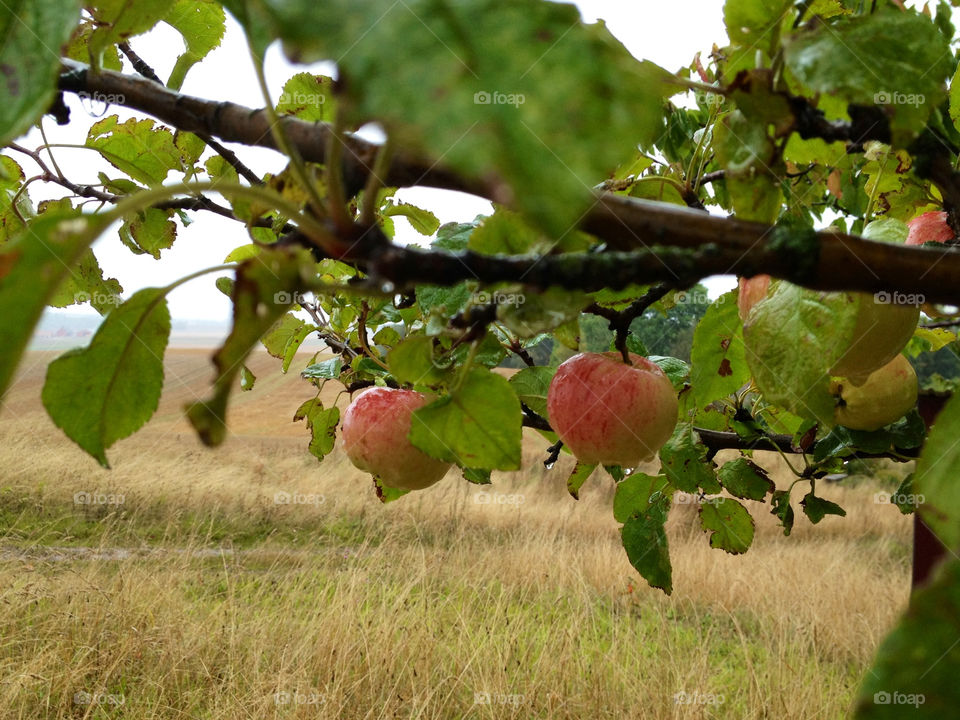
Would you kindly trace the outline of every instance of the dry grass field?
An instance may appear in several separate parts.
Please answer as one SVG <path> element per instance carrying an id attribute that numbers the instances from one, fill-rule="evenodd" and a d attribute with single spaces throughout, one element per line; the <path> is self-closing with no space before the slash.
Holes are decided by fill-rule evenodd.
<path id="1" fill-rule="evenodd" d="M 741 558 L 710 549 L 691 505 L 675 506 L 669 524 L 675 591 L 670 598 L 648 588 L 626 561 L 610 506 L 614 483 L 597 472 L 574 502 L 563 489 L 570 458 L 544 471 L 544 442 L 530 435 L 522 474 L 495 474 L 493 487 L 469 486 L 452 473 L 436 487 L 385 506 L 376 500 L 369 480 L 336 453 L 320 464 L 306 453 L 306 429 L 289 419 L 311 390 L 294 372 L 281 378 L 274 360 L 260 354 L 250 361 L 259 379 L 253 392 L 235 395 L 229 441 L 216 452 L 201 447 L 179 415 L 183 403 L 205 395 L 212 372 L 205 351 L 178 350 L 168 353 L 167 387 L 160 410 L 145 430 L 111 449 L 112 470 L 102 470 L 51 426 L 38 401 L 47 353 L 29 355 L 0 415 L 0 718 L 138 718 L 234 720 L 241 718 L 633 718 L 828 719 L 844 717 L 877 645 L 907 602 L 911 523 L 892 506 L 873 503 L 879 479 L 817 489 L 847 509 L 848 518 L 827 518 L 815 528 L 801 515 L 791 538 L 783 537 L 765 506 L 749 502 L 759 524 L 753 548 Z M 775 455 L 763 457 L 781 488 L 792 478 Z M 113 503 L 76 504 L 77 492 Z"/>

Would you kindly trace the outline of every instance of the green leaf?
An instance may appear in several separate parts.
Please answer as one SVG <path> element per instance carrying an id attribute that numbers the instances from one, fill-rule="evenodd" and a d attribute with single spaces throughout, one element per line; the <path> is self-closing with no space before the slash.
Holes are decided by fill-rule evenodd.
<path id="1" fill-rule="evenodd" d="M 314 379 L 335 379 L 339 378 L 342 366 L 342 360 L 339 356 L 317 363 L 311 364 L 300 373 L 303 378 Z"/>
<path id="2" fill-rule="evenodd" d="M 166 85 L 172 90 L 179 90 L 188 71 L 210 53 L 215 48 L 219 47 L 225 32 L 225 14 L 223 8 L 213 0 L 177 0 L 163 19 L 168 24 L 175 28 L 183 37 L 186 49 L 177 59 Z"/>
<path id="3" fill-rule="evenodd" d="M 960 563 L 952 559 L 941 568 L 932 584 L 913 593 L 905 615 L 880 646 L 871 669 L 864 676 L 855 710 L 856 720 L 942 720 L 951 716 L 960 705 L 960 686 L 957 682 L 956 670 L 960 663 L 960 593 Z"/>
<path id="4" fill-rule="evenodd" d="M 848 346 L 856 326 L 858 301 L 853 301 L 847 293 L 820 293 L 785 282 L 772 285 L 772 294 L 755 306 L 744 330 L 746 357 L 756 383 L 768 401 L 802 417 L 816 419 L 829 425 L 833 424 L 835 401 L 829 390 L 829 370 Z"/>
<path id="5" fill-rule="evenodd" d="M 315 261 L 308 250 L 278 249 L 265 249 L 258 258 L 243 263 L 237 269 L 233 298 L 234 305 L 232 330 L 213 358 L 217 372 L 213 395 L 209 400 L 196 402 L 186 407 L 189 420 L 203 442 L 210 446 L 218 446 L 226 437 L 226 408 L 233 385 L 246 357 L 260 339 L 288 309 L 292 303 L 292 294 L 305 290 L 304 278 L 310 277 L 315 267 Z"/>
<path id="6" fill-rule="evenodd" d="M 613 511 L 615 519 L 624 524 L 631 516 L 645 514 L 652 504 L 658 502 L 661 496 L 673 492 L 669 482 L 663 475 L 652 476 L 638 471 L 624 478 L 617 483 L 613 503 Z"/>
<path id="7" fill-rule="evenodd" d="M 302 61 L 333 59 L 345 79 L 347 121 L 355 126 L 374 119 L 382 121 L 397 146 L 437 159 L 471 177 L 488 176 L 493 168 L 512 187 L 517 205 L 555 238 L 567 232 L 592 202 L 591 186 L 613 168 L 639 143 L 651 143 L 659 132 L 663 97 L 679 89 L 669 84 L 672 76 L 655 65 L 636 61 L 601 23 L 584 25 L 575 6 L 526 0 L 468 0 L 451 4 L 417 0 L 398 5 L 390 0 L 375 0 L 360 5 L 344 0 L 318 4 L 309 0 L 272 3 L 264 10 L 289 55 Z M 258 18 L 249 10 L 237 17 L 249 31 L 257 31 Z"/>
<path id="8" fill-rule="evenodd" d="M 492 483 L 490 470 L 486 470 L 471 468 L 462 468 L 462 474 L 465 479 L 472 484 L 485 485 Z"/>
<path id="9" fill-rule="evenodd" d="M 913 484 L 917 494 L 925 498 L 919 509 L 925 522 L 949 549 L 960 549 L 960 484 L 956 479 L 956 469 L 960 460 L 960 445 L 956 442 L 960 434 L 960 395 L 955 394 L 948 401 L 937 417 L 936 421 L 928 435 L 916 467 Z"/>
<path id="10" fill-rule="evenodd" d="M 240 386 L 242 391 L 249 391 L 253 389 L 256 381 L 256 377 L 245 364 L 241 369 Z"/>
<path id="11" fill-rule="evenodd" d="M 308 122 L 330 122 L 334 119 L 333 81 L 330 77 L 304 72 L 293 76 L 284 84 L 276 108 L 277 114 L 294 116 Z"/>
<path id="12" fill-rule="evenodd" d="M 835 503 L 815 495 L 812 489 L 801 501 L 801 505 L 805 513 L 812 524 L 817 524 L 827 515 L 847 516 L 845 510 Z"/>
<path id="13" fill-rule="evenodd" d="M 339 409 L 335 406 L 330 408 L 325 408 L 319 399 L 313 398 L 303 403 L 294 414 L 293 421 L 296 422 L 305 419 L 312 436 L 308 449 L 320 461 L 333 450 L 336 437 L 336 429 L 340 419 Z"/>
<path id="14" fill-rule="evenodd" d="M 92 16 L 96 28 L 89 42 L 90 50 L 96 61 L 103 49 L 111 45 L 125 41 L 131 37 L 149 31 L 168 14 L 175 0 L 94 0 L 85 4 L 85 8 Z"/>
<path id="15" fill-rule="evenodd" d="M 80 4 L 75 0 L 8 0 L 0 5 L 0 65 L 3 69 L 3 80 L 0 84 L 0 146 L 4 146 L 27 131 L 48 109 L 55 95 L 60 64 L 60 50 L 67 42 L 79 19 Z"/>
<path id="16" fill-rule="evenodd" d="M 469 237 L 469 249 L 484 254 L 524 254 L 530 252 L 539 245 L 543 245 L 543 239 L 540 233 L 523 220 L 522 216 L 499 207 L 494 214 L 485 218 Z"/>
<path id="17" fill-rule="evenodd" d="M 412 426 L 409 438 L 414 445 L 432 457 L 454 463 L 462 467 L 482 469 L 518 470 L 521 463 L 521 434 L 522 414 L 519 401 L 506 378 L 482 368 L 474 368 L 467 371 L 460 383 L 451 393 L 414 412 Z"/>
<path id="18" fill-rule="evenodd" d="M 583 485 L 596 468 L 596 464 L 587 464 L 578 462 L 575 466 L 573 471 L 567 481 L 567 488 L 569 493 L 575 500 L 579 500 L 579 492 Z"/>
<path id="19" fill-rule="evenodd" d="M 733 495 L 739 498 L 763 501 L 768 493 L 772 493 L 776 490 L 776 486 L 764 469 L 746 458 L 741 457 L 726 463 L 720 468 L 718 475 L 720 481 L 724 488 Z"/>
<path id="20" fill-rule="evenodd" d="M 664 372 L 670 380 L 675 390 L 681 390 L 687 383 L 689 379 L 691 370 L 689 365 L 684 361 L 674 357 L 651 355 L 647 359 L 658 365 Z"/>
<path id="21" fill-rule="evenodd" d="M 729 498 L 719 497 L 704 500 L 700 505 L 699 515 L 702 528 L 710 533 L 710 544 L 712 548 L 721 549 L 732 554 L 740 554 L 746 552 L 753 540 L 755 529 L 754 521 L 748 510 L 739 502 Z"/>
<path id="22" fill-rule="evenodd" d="M 701 408 L 713 401 L 733 394 L 749 381 L 750 371 L 747 365 L 741 325 L 737 311 L 736 292 L 725 293 L 710 305 L 694 331 L 691 353 L 690 379 L 694 402 L 697 408 Z"/>
<path id="23" fill-rule="evenodd" d="M 62 283 L 70 268 L 75 265 L 104 228 L 104 221 L 98 217 L 82 217 L 54 213 L 42 215 L 33 221 L 15 238 L 0 247 L 0 349 L 0 399 L 5 392 L 33 331 L 47 303 Z"/>
<path id="24" fill-rule="evenodd" d="M 651 587 L 660 588 L 669 596 L 672 592 L 672 568 L 670 563 L 668 542 L 664 527 L 670 504 L 661 502 L 652 505 L 645 513 L 629 516 L 621 529 L 621 539 L 631 565 L 641 574 Z"/>
<path id="25" fill-rule="evenodd" d="M 94 124 L 88 132 L 86 145 L 99 151 L 103 158 L 135 180 L 151 186 L 161 184 L 171 170 L 180 169 L 180 152 L 174 143 L 173 135 L 168 129 L 161 127 L 155 129 L 155 121 L 148 119 L 138 120 L 131 118 L 120 124 L 117 115 L 111 115 Z"/>
<path id="26" fill-rule="evenodd" d="M 283 373 L 288 369 L 289 363 L 287 359 L 288 351 L 292 344 L 294 354 L 308 333 L 316 328 L 309 326 L 301 319 L 290 313 L 286 313 L 260 340 L 271 356 L 284 360 Z"/>
<path id="27" fill-rule="evenodd" d="M 164 376 L 163 359 L 171 327 L 164 289 L 149 288 L 140 291 L 106 317 L 87 348 L 78 348 L 63 354 L 48 366 L 42 397 L 43 404 L 54 423 L 104 467 L 109 467 L 105 451 L 115 442 L 132 434 L 148 421 L 158 407 Z"/>
<path id="28" fill-rule="evenodd" d="M 401 383 L 432 385 L 442 382 L 446 378 L 449 368 L 438 365 L 434 357 L 433 338 L 423 335 L 415 335 L 407 338 L 402 343 L 391 349 L 387 356 L 387 361 L 391 374 Z"/>
<path id="29" fill-rule="evenodd" d="M 477 227 L 477 223 L 461 223 L 451 222 L 441 226 L 437 232 L 437 236 L 432 243 L 432 247 L 449 251 L 456 252 L 462 251 L 467 249 L 469 241 L 471 235 Z"/>
<path id="30" fill-rule="evenodd" d="M 547 417 L 547 396 L 551 380 L 556 371 L 556 367 L 545 367 L 535 366 L 523 368 L 509 378 L 509 382 L 520 400 L 542 417 Z"/>
<path id="31" fill-rule="evenodd" d="M 162 210 L 154 208 L 149 208 L 125 220 L 119 231 L 121 240 L 136 254 L 149 254 L 159 260 L 161 250 L 170 248 L 175 240 L 177 231 L 176 223 L 171 219 L 173 212 L 169 210 Z"/>
<path id="32" fill-rule="evenodd" d="M 18 192 L 22 187 L 25 177 L 23 170 L 14 160 L 4 155 L 0 155 L 0 199 L 0 245 L 6 242 L 22 230 L 25 226 L 23 219 L 27 220 L 35 214 L 27 191 L 21 192 L 16 202 L 16 212 L 14 212 L 13 201 Z"/>
<path id="33" fill-rule="evenodd" d="M 381 214 L 388 217 L 403 216 L 407 218 L 414 230 L 423 235 L 430 236 L 437 232 L 440 224 L 435 215 L 429 211 L 404 202 L 394 204 L 392 200 L 388 200 L 386 205 L 381 208 Z"/>
<path id="34" fill-rule="evenodd" d="M 555 287 L 536 293 L 509 293 L 495 292 L 491 297 L 498 302 L 497 317 L 510 330 L 521 338 L 529 338 L 554 329 L 578 317 L 582 308 L 589 304 L 589 299 L 585 293 Z M 489 294 L 478 293 L 478 299 Z"/>
<path id="35" fill-rule="evenodd" d="M 915 132 L 920 130 L 931 112 L 944 98 L 943 84 L 954 70 L 949 45 L 934 23 L 920 12 L 905 11 L 889 6 L 881 6 L 874 12 L 841 19 L 799 32 L 785 42 L 785 62 L 792 73 L 813 92 L 834 94 L 847 103 L 880 106 L 892 115 L 895 144 L 899 146 Z"/>
<path id="36" fill-rule="evenodd" d="M 699 440 L 689 423 L 680 423 L 672 436 L 660 450 L 661 470 L 673 486 L 685 492 L 696 493 L 701 486 L 706 493 L 719 491 L 714 463 L 706 460 L 706 448 Z"/>
<path id="37" fill-rule="evenodd" d="M 727 0 L 724 5 L 724 21 L 730 41 L 752 48 L 757 47 L 764 49 L 768 54 L 772 54 L 772 50 L 778 35 L 777 29 L 792 6 L 791 0 Z"/>
<path id="38" fill-rule="evenodd" d="M 383 484 L 379 477 L 374 477 L 373 480 L 376 493 L 379 500 L 384 504 L 396 501 L 411 491 L 399 489 L 389 487 Z"/>
<path id="39" fill-rule="evenodd" d="M 795 518 L 795 514 L 790 502 L 790 498 L 789 491 L 782 490 L 778 490 L 773 493 L 771 501 L 773 506 L 771 510 L 771 514 L 776 516 L 780 521 L 785 536 L 789 536 L 792 530 Z"/>

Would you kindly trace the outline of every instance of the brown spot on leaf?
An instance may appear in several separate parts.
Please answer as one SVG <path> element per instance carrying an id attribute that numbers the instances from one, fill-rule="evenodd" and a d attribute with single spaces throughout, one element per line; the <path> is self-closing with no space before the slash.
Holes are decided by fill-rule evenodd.
<path id="1" fill-rule="evenodd" d="M 719 367 L 718 373 L 721 377 L 725 377 L 730 376 L 733 372 L 728 358 L 724 358 Z"/>
<path id="2" fill-rule="evenodd" d="M 731 338 L 723 338 L 721 341 L 720 345 L 722 350 L 725 351 L 728 349 L 731 342 Z"/>

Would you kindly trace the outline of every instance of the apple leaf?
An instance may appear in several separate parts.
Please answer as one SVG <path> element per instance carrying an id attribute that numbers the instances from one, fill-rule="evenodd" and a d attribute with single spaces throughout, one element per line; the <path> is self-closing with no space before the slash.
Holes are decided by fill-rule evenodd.
<path id="1" fill-rule="evenodd" d="M 669 73 L 651 63 L 637 61 L 600 23 L 584 25 L 575 6 L 531 0 L 466 0 L 454 3 L 413 0 L 399 5 L 391 0 L 374 0 L 361 5 L 345 0 L 317 4 L 311 0 L 293 0 L 242 7 L 237 17 L 251 33 L 264 31 L 257 27 L 266 18 L 267 30 L 283 40 L 287 55 L 300 61 L 335 59 L 342 81 L 349 124 L 356 126 L 374 120 L 382 122 L 396 145 L 442 162 L 471 177 L 488 177 L 493 168 L 513 189 L 516 204 L 554 238 L 568 231 L 592 202 L 591 186 L 620 163 L 637 143 L 652 143 L 659 133 L 664 97 L 679 90 Z M 444 111 L 439 113 L 431 99 L 443 99 Z M 242 3 L 231 0 L 230 9 Z"/>
<path id="2" fill-rule="evenodd" d="M 379 500 L 384 504 L 390 503 L 399 499 L 410 492 L 409 490 L 393 488 L 384 485 L 380 478 L 375 476 L 373 479 L 375 491 Z"/>
<path id="3" fill-rule="evenodd" d="M 710 532 L 710 544 L 712 548 L 721 549 L 732 554 L 745 553 L 752 543 L 755 531 L 755 523 L 748 510 L 739 501 L 729 498 L 717 497 L 706 499 L 701 503 L 699 512 L 701 525 L 704 530 Z"/>
<path id="4" fill-rule="evenodd" d="M 434 357 L 433 339 L 425 335 L 412 335 L 390 350 L 387 356 L 387 362 L 391 373 L 398 382 L 414 385 L 422 384 L 431 386 L 442 382 L 448 374 L 448 368 L 438 365 Z"/>
<path id="5" fill-rule="evenodd" d="M 734 393 L 750 379 L 750 372 L 746 361 L 741 322 L 737 313 L 736 291 L 724 294 L 711 304 L 695 328 L 691 353 L 690 379 L 694 401 L 697 408 L 701 408 L 713 401 Z"/>
<path id="6" fill-rule="evenodd" d="M 944 96 L 944 84 L 954 69 L 949 44 L 931 20 L 920 12 L 900 9 L 884 4 L 875 11 L 840 19 L 797 32 L 784 42 L 786 65 L 796 78 L 813 92 L 835 94 L 846 103 L 869 106 L 878 105 L 891 114 L 895 141 L 899 130 L 905 135 L 901 140 L 920 130 L 933 109 L 939 105 Z M 903 47 L 911 47 L 909 54 L 903 51 Z"/>
<path id="7" fill-rule="evenodd" d="M 158 407 L 164 376 L 163 359 L 171 327 L 170 317 L 165 298 L 165 289 L 149 288 L 138 292 L 108 315 L 97 331 L 88 347 L 75 349 L 63 354 L 49 365 L 42 393 L 43 404 L 54 423 L 104 467 L 110 467 L 105 452 L 116 441 L 132 434 L 148 421 Z"/>
<path id="8" fill-rule="evenodd" d="M 120 239 L 134 254 L 149 254 L 156 259 L 160 259 L 161 250 L 170 248 L 175 240 L 177 231 L 176 223 L 171 219 L 173 211 L 167 211 L 154 208 L 149 208 L 126 219 L 119 230 Z"/>
<path id="9" fill-rule="evenodd" d="M 661 471 L 673 486 L 685 492 L 694 493 L 701 488 L 708 493 L 719 491 L 720 487 L 717 481 L 714 463 L 706 460 L 706 448 L 700 442 L 691 425 L 686 422 L 678 425 L 672 436 L 660 450 Z"/>
<path id="10" fill-rule="evenodd" d="M 957 682 L 956 670 L 960 663 L 960 644 L 956 641 L 960 633 L 960 563 L 952 559 L 941 567 L 931 584 L 913 593 L 906 613 L 880 646 L 870 671 L 865 674 L 855 709 L 855 719 L 860 720 L 938 720 L 952 716 L 960 705 L 960 686 Z"/>
<path id="11" fill-rule="evenodd" d="M 314 272 L 315 262 L 309 251 L 284 248 L 265 248 L 257 258 L 243 263 L 237 268 L 233 291 L 233 325 L 230 333 L 213 358 L 217 372 L 213 396 L 208 400 L 198 401 L 186 407 L 189 420 L 203 442 L 211 447 L 222 443 L 226 436 L 226 408 L 235 379 L 242 369 L 244 360 L 259 340 L 292 305 L 293 294 L 304 290 L 304 279 Z"/>
<path id="12" fill-rule="evenodd" d="M 638 471 L 624 478 L 617 484 L 614 496 L 613 511 L 615 519 L 619 522 L 624 523 L 633 515 L 645 513 L 652 503 L 658 502 L 662 495 L 672 495 L 672 488 L 668 480 L 662 475 L 652 476 Z"/>
<path id="13" fill-rule="evenodd" d="M 224 10 L 218 3 L 211 0 L 176 0 L 173 6 L 162 20 L 176 29 L 184 38 L 185 51 L 178 56 L 167 82 L 167 87 L 174 91 L 181 88 L 187 72 L 213 50 L 220 46 L 226 27 Z"/>
<path id="14" fill-rule="evenodd" d="M 43 214 L 32 222 L 15 238 L 0 246 L 0 349 L 0 399 L 6 391 L 35 326 L 39 320 L 46 304 L 61 285 L 70 270 L 79 260 L 105 226 L 100 217 L 55 214 Z"/>
<path id="15" fill-rule="evenodd" d="M 241 391 L 250 391 L 255 387 L 256 377 L 252 371 L 245 365 L 241 368 L 240 383 Z"/>
<path id="16" fill-rule="evenodd" d="M 90 127 L 85 145 L 98 150 L 105 160 L 135 180 L 151 186 L 161 184 L 171 170 L 179 170 L 181 166 L 180 150 L 175 146 L 173 134 L 166 127 L 156 127 L 153 120 L 131 118 L 121 123 L 117 115 L 111 115 L 99 121 Z"/>
<path id="17" fill-rule="evenodd" d="M 555 367 L 534 366 L 521 369 L 510 377 L 509 381 L 519 399 L 535 412 L 543 417 L 547 418 L 547 397 L 551 380 L 556 371 Z"/>
<path id="18" fill-rule="evenodd" d="M 812 524 L 817 524 L 827 515 L 846 516 L 846 511 L 836 503 L 817 496 L 814 493 L 812 489 L 800 502 L 804 512 Z"/>
<path id="19" fill-rule="evenodd" d="M 730 40 L 741 45 L 765 49 L 769 55 L 778 36 L 776 29 L 792 6 L 791 0 L 727 0 L 724 4 L 724 21 Z"/>
<path id="20" fill-rule="evenodd" d="M 312 364 L 308 366 L 301 372 L 301 376 L 308 379 L 335 379 L 339 378 L 342 367 L 342 359 L 338 356 L 321 362 Z"/>
<path id="21" fill-rule="evenodd" d="M 487 485 L 492 483 L 491 476 L 491 472 L 492 471 L 472 468 L 462 468 L 462 474 L 465 479 L 472 484 Z"/>
<path id="22" fill-rule="evenodd" d="M 847 293 L 820 293 L 784 281 L 773 286 L 772 293 L 754 307 L 744 331 L 746 358 L 756 383 L 764 395 L 764 399 L 801 417 L 814 419 L 832 426 L 835 402 L 829 391 L 829 370 L 843 353 L 854 333 L 857 320 L 858 301 Z"/>
<path id="23" fill-rule="evenodd" d="M 960 460 L 960 445 L 956 442 L 960 434 L 960 395 L 954 394 L 946 403 L 929 433 L 916 467 L 913 483 L 916 493 L 925 499 L 919 510 L 925 522 L 949 549 L 960 549 L 960 485 L 957 481 L 956 469 Z"/>
<path id="24" fill-rule="evenodd" d="M 583 485 L 596 469 L 596 465 L 577 462 L 572 472 L 567 481 L 567 488 L 569 493 L 575 500 L 579 500 L 579 492 Z"/>
<path id="25" fill-rule="evenodd" d="M 789 491 L 783 490 L 776 490 L 773 494 L 771 500 L 772 505 L 771 514 L 777 517 L 780 521 L 785 537 L 790 535 L 794 524 L 795 514 L 791 504 Z"/>
<path id="26" fill-rule="evenodd" d="M 672 567 L 670 562 L 668 542 L 665 530 L 665 524 L 670 505 L 664 497 L 642 512 L 633 514 L 628 517 L 621 528 L 621 540 L 631 564 L 652 587 L 661 589 L 669 596 L 672 592 Z"/>
<path id="27" fill-rule="evenodd" d="M 772 493 L 776 490 L 776 486 L 764 469 L 748 459 L 742 457 L 726 463 L 720 469 L 718 475 L 720 482 L 727 491 L 738 498 L 763 501 L 768 493 Z"/>
<path id="28" fill-rule="evenodd" d="M 320 461 L 333 450 L 336 437 L 336 429 L 340 419 L 340 413 L 338 407 L 325 408 L 319 398 L 312 398 L 302 404 L 294 414 L 293 421 L 296 422 L 305 419 L 312 436 L 308 449 Z"/>
<path id="29" fill-rule="evenodd" d="M 403 216 L 407 218 L 414 230 L 423 235 L 430 236 L 437 232 L 440 222 L 431 211 L 420 208 L 408 203 L 402 202 L 395 203 L 389 199 L 386 205 L 381 208 L 381 214 L 387 217 Z"/>
<path id="30" fill-rule="evenodd" d="M 521 464 L 521 447 L 522 413 L 519 401 L 507 379 L 484 368 L 476 367 L 468 370 L 459 383 L 449 394 L 414 412 L 409 438 L 414 445 L 432 457 L 454 463 L 462 467 L 481 469 L 518 470 Z"/>
<path id="31" fill-rule="evenodd" d="M 673 357 L 665 356 L 649 355 L 648 359 L 658 365 L 664 372 L 670 380 L 675 390 L 679 391 L 682 390 L 689 380 L 691 371 L 690 365 L 682 360 Z M 645 355 L 647 353 L 636 353 Z"/>
<path id="32" fill-rule="evenodd" d="M 80 3 L 75 0 L 8 0 L 0 5 L 0 36 L 3 40 L 0 50 L 0 66 L 3 70 L 3 81 L 0 85 L 0 147 L 24 133 L 49 109 L 56 91 L 56 80 L 60 65 L 60 51 L 68 41 L 80 17 Z"/>

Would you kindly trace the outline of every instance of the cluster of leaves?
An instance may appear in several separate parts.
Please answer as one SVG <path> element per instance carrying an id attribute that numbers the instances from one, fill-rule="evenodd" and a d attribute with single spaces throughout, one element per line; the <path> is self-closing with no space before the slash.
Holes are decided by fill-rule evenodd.
<path id="1" fill-rule="evenodd" d="M 365 257 L 326 252 L 325 232 L 371 220 L 386 244 L 403 217 L 435 254 L 576 258 L 606 251 L 604 242 L 576 228 L 598 187 L 623 196 L 727 212 L 784 228 L 783 250 L 804 261 L 803 231 L 829 220 L 841 230 L 903 235 L 903 221 L 944 204 L 939 190 L 926 175 L 917 137 L 935 137 L 954 162 L 960 143 L 960 94 L 949 5 L 941 0 L 934 15 L 903 9 L 900 2 L 728 0 L 723 8 L 729 43 L 676 74 L 631 57 L 602 25 L 583 25 L 572 6 L 533 0 L 373 3 L 254 0 L 99 0 L 35 0 L 0 8 L 5 83 L 0 86 L 0 144 L 8 145 L 38 122 L 54 101 L 61 60 L 50 48 L 95 68 L 121 70 L 130 39 L 164 22 L 182 35 L 185 45 L 164 85 L 174 91 L 223 37 L 226 9 L 243 24 L 256 56 L 278 38 L 292 59 L 335 59 L 339 81 L 303 72 L 289 79 L 272 113 L 327 124 L 334 139 L 371 121 L 381 122 L 398 157 L 425 157 L 467 177 L 495 183 L 501 203 L 490 216 L 441 226 L 433 213 L 397 199 L 395 188 L 374 182 L 345 198 L 340 167 L 292 160 L 286 170 L 244 185 L 244 167 L 196 134 L 148 120 L 106 116 L 91 125 L 84 146 L 115 169 L 81 185 L 48 168 L 31 179 L 11 156 L 0 156 L 0 390 L 5 389 L 44 306 L 89 302 L 106 317 L 90 344 L 51 363 L 42 399 L 54 423 L 104 466 L 109 446 L 146 424 L 158 405 L 170 320 L 165 295 L 197 273 L 166 287 L 144 289 L 122 302 L 119 282 L 104 277 L 90 246 L 115 221 L 121 242 L 132 252 L 160 259 L 197 212 L 215 208 L 244 227 L 243 242 L 224 259 L 236 274 L 216 281 L 235 306 L 231 333 L 216 355 L 213 395 L 185 409 L 203 442 L 216 446 L 226 437 L 229 394 L 256 386 L 244 359 L 258 344 L 317 387 L 292 414 L 310 430 L 309 451 L 320 460 L 333 450 L 341 411 L 320 401 L 319 388 L 333 380 L 352 390 L 375 385 L 410 387 L 435 396 L 418 414 L 410 440 L 428 455 L 456 464 L 468 482 L 490 483 L 492 471 L 519 471 L 525 423 L 553 442 L 545 396 L 558 363 L 575 352 L 621 349 L 649 356 L 655 318 L 686 318 L 694 333 L 670 355 L 654 355 L 681 397 L 678 429 L 660 452 L 658 474 L 608 467 L 617 484 L 613 510 L 629 560 L 654 588 L 673 590 L 665 521 L 680 501 L 694 502 L 711 547 L 740 555 L 754 542 L 753 508 L 766 506 L 790 535 L 798 506 L 812 524 L 845 510 L 816 494 L 816 482 L 856 455 L 913 456 L 927 433 L 916 412 L 873 434 L 831 426 L 782 397 L 759 394 L 753 384 L 734 292 L 708 303 L 703 293 L 668 292 L 636 315 L 628 329 L 607 327 L 608 319 L 642 305 L 652 288 L 637 285 L 594 292 L 474 280 L 399 288 L 376 277 Z M 930 500 L 920 510 L 950 548 L 960 547 L 960 496 L 950 479 L 960 407 L 950 404 L 926 444 L 911 489 Z M 749 448 L 781 447 L 784 435 L 804 464 L 790 488 L 776 488 Z M 955 564 L 916 603 L 914 613 L 956 602 Z M 954 331 L 919 329 L 907 353 L 920 358 L 956 342 Z M 912 615 L 884 649 L 881 681 L 915 683 L 890 661 L 917 619 Z M 701 436 L 725 432 L 746 450 L 719 466 Z M 54 182 L 73 193 L 67 200 L 33 203 L 27 189 L 35 181 Z M 297 366 L 298 350 L 309 336 L 319 335 L 334 353 Z M 805 342 L 809 317 L 798 311 L 777 330 Z M 578 463 L 566 484 L 575 498 L 596 468 Z M 771 373 L 804 373 L 807 366 L 786 354 Z M 887 130 L 839 140 L 835 128 L 861 126 Z M 308 249 L 286 241 L 292 225 L 319 243 Z M 496 369 L 516 357 L 525 367 L 510 375 Z M 884 707 L 863 705 L 863 717 L 883 717 Z M 229 205 L 213 206 L 205 190 L 219 191 Z M 83 214 L 88 199 L 107 207 Z M 940 684 L 929 692 L 949 696 L 953 689 Z M 40 154 L 9 145 L 38 163 Z M 384 501 L 401 494 L 380 486 Z"/>

